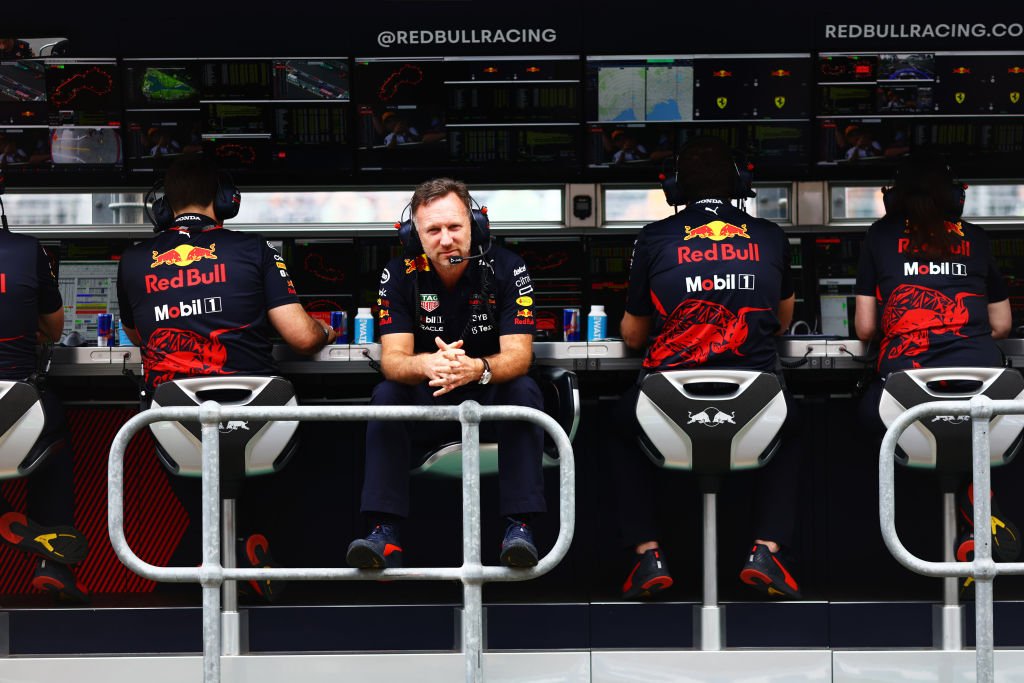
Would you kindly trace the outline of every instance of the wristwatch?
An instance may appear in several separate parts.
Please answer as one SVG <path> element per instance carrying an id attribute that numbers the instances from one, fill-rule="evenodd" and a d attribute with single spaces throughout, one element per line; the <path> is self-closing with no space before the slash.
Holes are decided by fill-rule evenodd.
<path id="1" fill-rule="evenodd" d="M 492 375 L 489 364 L 486 358 L 481 357 L 480 359 L 483 363 L 483 370 L 479 380 L 478 381 L 479 384 L 484 385 L 488 384 L 492 380 Z"/>

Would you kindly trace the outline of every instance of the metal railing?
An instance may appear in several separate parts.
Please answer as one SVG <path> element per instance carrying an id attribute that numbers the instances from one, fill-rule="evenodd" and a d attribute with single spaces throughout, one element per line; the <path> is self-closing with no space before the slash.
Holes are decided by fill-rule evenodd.
<path id="1" fill-rule="evenodd" d="M 209 400 L 198 407 L 155 408 L 143 411 L 126 422 L 115 436 L 110 450 L 108 480 L 108 529 L 115 555 L 131 570 L 149 580 L 169 582 L 200 582 L 203 588 L 203 682 L 214 683 L 220 680 L 221 626 L 220 585 L 228 580 L 450 580 L 463 582 L 462 648 L 466 659 L 466 681 L 482 682 L 482 584 L 486 582 L 531 580 L 548 572 L 564 558 L 572 539 L 575 520 L 575 468 L 571 443 L 557 421 L 537 409 L 509 406 L 482 406 L 471 400 L 456 406 L 355 406 L 225 407 Z M 462 567 L 367 570 L 347 568 L 237 568 L 221 566 L 220 469 L 218 424 L 227 420 L 365 421 L 370 420 L 460 421 L 462 425 L 463 461 L 463 563 Z M 479 423 L 486 420 L 518 420 L 537 424 L 550 434 L 558 448 L 560 468 L 560 532 L 552 549 L 533 568 L 525 569 L 481 565 L 480 532 Z M 124 455 L 132 436 L 141 428 L 158 421 L 199 421 L 202 429 L 202 512 L 203 564 L 199 567 L 160 567 L 149 564 L 138 557 L 128 545 L 124 529 Z"/>
<path id="2" fill-rule="evenodd" d="M 991 503 L 991 471 L 989 435 L 989 421 L 994 415 L 1011 414 L 1024 414 L 1024 400 L 992 400 L 985 396 L 974 396 L 970 400 L 929 402 L 915 406 L 898 416 L 886 432 L 881 445 L 879 457 L 879 507 L 882 536 L 887 547 L 896 560 L 909 569 L 925 576 L 942 577 L 973 577 L 975 581 L 975 625 L 976 679 L 977 683 L 992 683 L 994 675 L 993 579 L 1000 574 L 1024 574 L 1024 563 L 994 563 L 992 553 L 990 527 Z M 970 562 L 933 562 L 922 560 L 908 551 L 899 539 L 895 525 L 895 494 L 894 489 L 895 449 L 901 433 L 921 418 L 936 415 L 967 415 L 971 417 L 972 432 L 974 503 L 974 529 L 984 531 L 974 536 L 974 559 Z"/>

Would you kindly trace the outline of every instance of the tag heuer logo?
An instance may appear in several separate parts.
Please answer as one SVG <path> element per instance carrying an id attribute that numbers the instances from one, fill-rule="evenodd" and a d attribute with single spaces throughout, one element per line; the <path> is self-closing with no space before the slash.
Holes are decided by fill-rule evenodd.
<path id="1" fill-rule="evenodd" d="M 429 313 L 435 311 L 439 306 L 439 302 L 438 295 L 434 294 L 420 294 L 420 307 L 425 311 Z"/>

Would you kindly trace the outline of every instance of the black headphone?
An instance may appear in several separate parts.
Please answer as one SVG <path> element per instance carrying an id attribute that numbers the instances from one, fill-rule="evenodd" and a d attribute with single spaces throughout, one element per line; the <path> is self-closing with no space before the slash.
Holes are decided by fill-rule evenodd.
<path id="1" fill-rule="evenodd" d="M 241 193 L 234 183 L 229 173 L 225 171 L 218 171 L 218 185 L 213 202 L 215 218 L 221 222 L 237 217 L 240 207 Z M 174 223 L 175 214 L 164 196 L 156 197 L 157 193 L 163 188 L 163 179 L 159 178 L 146 194 L 144 201 L 147 216 L 154 227 L 154 232 L 161 232 L 170 228 Z"/>
<path id="2" fill-rule="evenodd" d="M 949 206 L 952 207 L 953 215 L 947 216 L 949 220 L 956 221 L 961 218 L 966 200 L 966 190 L 968 185 L 957 179 L 951 168 L 947 164 L 944 168 L 951 179 L 948 189 L 948 196 Z M 898 167 L 894 176 L 892 185 L 882 187 L 883 204 L 886 215 L 903 213 L 903 200 L 904 192 L 896 189 L 901 184 L 901 168 Z"/>
<path id="3" fill-rule="evenodd" d="M 491 244 L 490 225 L 486 206 L 481 206 L 471 198 L 470 218 L 471 240 L 471 246 L 477 246 L 478 253 L 467 258 L 478 258 L 484 255 L 490 250 Z M 407 204 L 402 213 L 403 218 L 409 211 L 409 217 L 394 223 L 406 257 L 415 257 L 425 253 L 415 227 L 411 213 L 411 204 Z"/>
<path id="4" fill-rule="evenodd" d="M 678 165 L 679 153 L 668 162 L 672 164 L 671 168 L 664 168 L 658 177 L 667 202 L 671 206 L 676 207 L 701 198 L 702 197 L 686 197 L 679 184 L 678 173 Z M 752 186 L 754 165 L 739 158 L 734 151 L 733 156 L 733 168 L 735 172 L 729 199 L 743 199 L 755 197 L 756 193 Z"/>

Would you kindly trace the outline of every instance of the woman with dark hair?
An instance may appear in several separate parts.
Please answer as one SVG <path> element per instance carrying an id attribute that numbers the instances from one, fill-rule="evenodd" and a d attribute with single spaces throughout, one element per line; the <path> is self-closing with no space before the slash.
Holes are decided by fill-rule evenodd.
<path id="1" fill-rule="evenodd" d="M 1005 361 L 994 340 L 1008 336 L 1012 321 L 1007 286 L 993 259 L 988 237 L 981 228 L 960 219 L 964 201 L 964 186 L 957 181 L 941 156 L 918 151 L 901 163 L 891 188 L 883 189 L 886 214 L 869 228 L 862 250 L 857 276 L 855 325 L 859 339 L 871 342 L 879 332 L 878 376 L 861 401 L 861 418 L 879 438 L 885 430 L 877 411 L 883 384 L 891 372 L 926 367 L 1000 367 Z M 994 552 L 999 560 L 1012 561 L 1021 552 L 1017 528 L 1000 517 L 993 503 Z M 973 490 L 966 486 L 959 497 L 960 521 L 973 520 Z M 965 526 L 957 543 L 957 554 L 962 558 L 974 550 L 972 530 Z"/>

